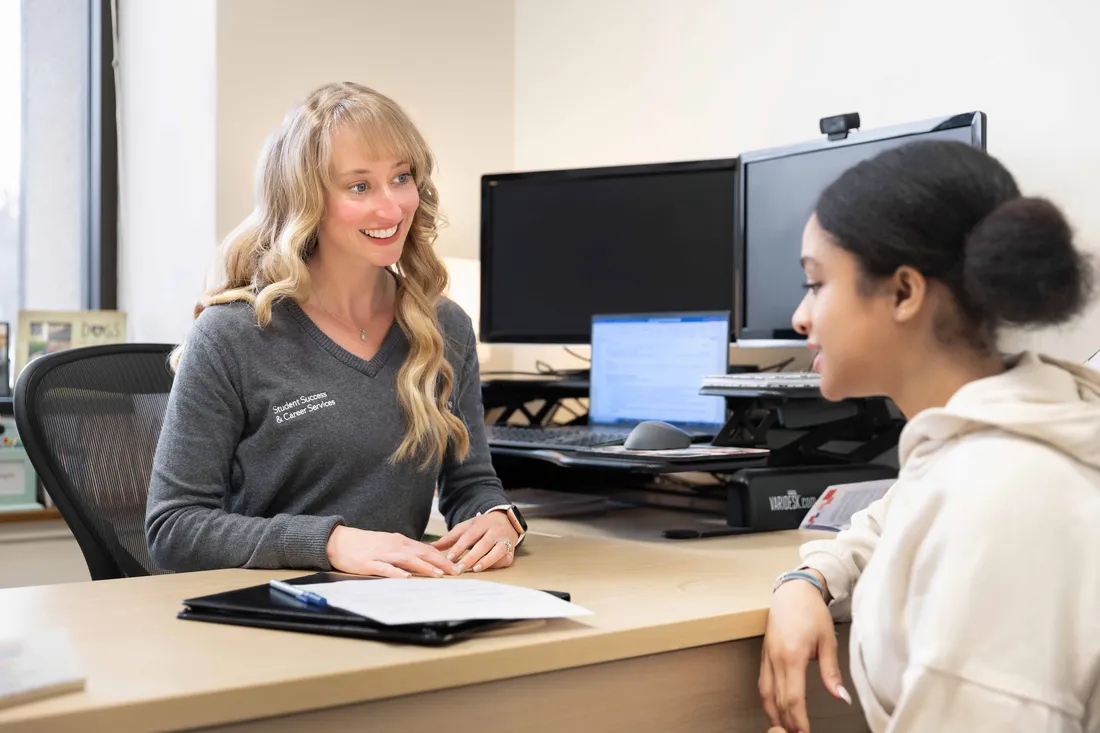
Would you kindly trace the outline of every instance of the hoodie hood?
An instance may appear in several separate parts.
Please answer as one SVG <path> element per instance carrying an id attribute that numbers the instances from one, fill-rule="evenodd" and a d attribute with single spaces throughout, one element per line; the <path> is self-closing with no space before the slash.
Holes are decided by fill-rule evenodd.
<path id="1" fill-rule="evenodd" d="M 1042 355 L 1024 353 L 1008 359 L 1005 373 L 972 382 L 960 388 L 944 407 L 925 410 L 913 418 L 906 426 L 899 441 L 899 456 L 903 471 L 919 470 L 924 458 L 938 451 L 944 442 L 971 432 L 994 429 L 1046 444 L 1080 462 L 1100 470 L 1100 373 L 1082 365 L 1066 362 Z"/>

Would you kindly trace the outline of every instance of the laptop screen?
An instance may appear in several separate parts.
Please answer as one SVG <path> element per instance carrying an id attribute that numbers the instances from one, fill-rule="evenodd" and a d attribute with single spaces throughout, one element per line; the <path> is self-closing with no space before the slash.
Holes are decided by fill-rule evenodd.
<path id="1" fill-rule="evenodd" d="M 726 373 L 729 359 L 729 312 L 703 312 L 646 315 L 598 315 L 593 317 L 591 338 L 592 352 L 589 417 L 592 424 L 635 423 L 644 420 L 659 420 L 675 424 L 719 426 L 725 422 L 725 399 L 700 395 L 703 376 Z"/>

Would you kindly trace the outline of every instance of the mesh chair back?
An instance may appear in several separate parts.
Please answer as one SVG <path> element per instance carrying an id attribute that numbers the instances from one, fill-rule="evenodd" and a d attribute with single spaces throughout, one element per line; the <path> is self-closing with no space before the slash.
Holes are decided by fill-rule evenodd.
<path id="1" fill-rule="evenodd" d="M 149 558 L 144 532 L 144 520 L 151 469 L 173 379 L 167 360 L 173 345 L 158 344 L 121 344 L 79 348 L 40 357 L 28 364 L 18 378 L 14 403 L 18 430 L 32 464 L 82 550 L 93 580 L 136 576 L 160 573 Z"/>

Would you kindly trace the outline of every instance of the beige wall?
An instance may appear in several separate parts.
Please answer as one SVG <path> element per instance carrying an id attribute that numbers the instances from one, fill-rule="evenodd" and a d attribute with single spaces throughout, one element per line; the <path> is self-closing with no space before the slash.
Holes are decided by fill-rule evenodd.
<path id="1" fill-rule="evenodd" d="M 265 139 L 290 107 L 318 85 L 341 79 L 366 84 L 393 98 L 408 112 L 433 149 L 439 165 L 435 176 L 447 225 L 441 229 L 436 249 L 444 257 L 478 258 L 480 243 L 480 175 L 511 168 L 513 149 L 513 5 L 511 0 L 407 0 L 397 3 L 386 0 L 219 0 L 217 24 L 217 231 L 221 239 L 248 214 L 253 205 L 253 178 L 257 158 Z M 484 368 L 507 368 L 507 354 L 484 346 L 478 348 Z M 472 285 L 464 281 L 455 285 L 465 295 Z"/>
<path id="2" fill-rule="evenodd" d="M 292 105 L 318 85 L 335 80 L 357 80 L 392 96 L 408 111 L 434 149 L 440 165 L 436 177 L 448 222 L 436 245 L 442 255 L 476 259 L 479 248 L 479 176 L 485 172 L 511 169 L 513 150 L 514 17 L 512 0 L 408 0 L 398 3 L 379 0 L 120 0 L 120 103 L 122 114 L 120 301 L 130 315 L 130 340 L 177 342 L 185 336 L 216 244 L 249 213 L 253 203 L 253 174 L 264 139 Z"/>
<path id="3" fill-rule="evenodd" d="M 405 108 L 435 151 L 440 166 L 436 179 L 449 225 L 441 233 L 437 248 L 442 254 L 477 258 L 479 247 L 480 174 L 511 167 L 513 146 L 513 5 L 511 0 L 403 0 L 222 0 L 218 3 L 217 230 L 222 237 L 252 209 L 252 180 L 257 156 L 268 133 L 278 124 L 289 107 L 315 87 L 334 80 L 358 81 L 389 95 Z"/>
<path id="4" fill-rule="evenodd" d="M 1026 191 L 1051 196 L 1068 210 L 1083 245 L 1100 254 L 1100 138 L 1092 128 L 1100 117 L 1100 45 L 1094 41 L 1100 22 L 1100 4 L 1089 0 L 1054 0 L 1043 5 L 992 0 L 931 0 L 920 3 L 885 3 L 880 0 L 683 0 L 674 4 L 659 0 L 516 0 L 515 168 L 530 169 L 724 157 L 763 147 L 793 143 L 817 137 L 820 116 L 859 110 L 866 129 L 980 108 L 989 115 L 989 149 L 1011 168 Z M 1072 328 L 1029 336 L 1026 343 L 1063 356 L 1082 360 L 1100 347 L 1100 308 Z M 523 349 L 519 361 L 531 363 L 536 350 Z"/>

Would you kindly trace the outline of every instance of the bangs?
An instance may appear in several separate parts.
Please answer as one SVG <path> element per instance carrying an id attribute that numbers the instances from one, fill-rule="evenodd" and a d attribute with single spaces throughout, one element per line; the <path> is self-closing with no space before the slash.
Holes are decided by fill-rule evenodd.
<path id="1" fill-rule="evenodd" d="M 418 183 L 431 172 L 431 157 L 426 145 L 408 119 L 398 110 L 392 110 L 382 106 L 366 105 L 355 99 L 348 99 L 337 105 L 320 141 L 322 168 L 322 175 L 327 186 L 331 186 L 331 140 L 336 133 L 343 130 L 350 130 L 354 132 L 358 146 L 368 160 L 374 161 L 392 158 L 409 164 L 414 178 Z"/>

